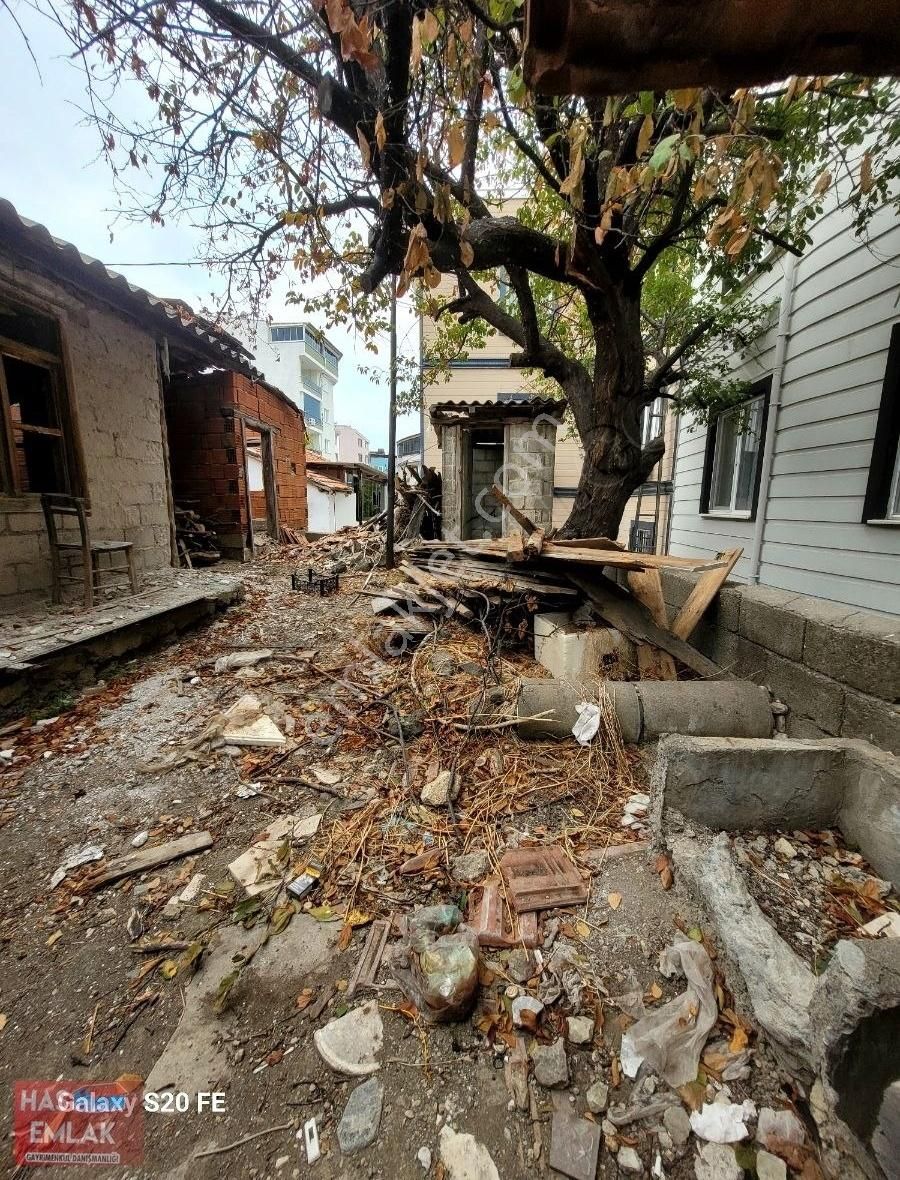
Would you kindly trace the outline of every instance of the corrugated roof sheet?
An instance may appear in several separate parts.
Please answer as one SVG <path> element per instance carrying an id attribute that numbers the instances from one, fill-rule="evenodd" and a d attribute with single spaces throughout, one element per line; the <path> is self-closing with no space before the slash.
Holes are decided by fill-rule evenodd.
<path id="1" fill-rule="evenodd" d="M 87 291 L 140 320 L 157 327 L 187 348 L 209 360 L 237 370 L 255 378 L 260 376 L 250 363 L 252 355 L 238 339 L 195 315 L 188 315 L 185 306 L 162 299 L 131 283 L 122 275 L 106 267 L 102 262 L 83 253 L 70 243 L 54 237 L 46 227 L 21 215 L 8 200 L 0 198 L 0 249 L 6 249 L 47 267 L 54 275 Z"/>

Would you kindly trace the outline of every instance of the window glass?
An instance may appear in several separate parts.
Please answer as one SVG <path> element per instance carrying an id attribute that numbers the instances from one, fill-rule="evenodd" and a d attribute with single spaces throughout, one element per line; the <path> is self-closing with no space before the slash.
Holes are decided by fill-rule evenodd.
<path id="1" fill-rule="evenodd" d="M 734 471 L 734 465 L 737 446 L 737 412 L 733 410 L 719 416 L 716 423 L 716 438 L 715 459 L 710 500 L 711 507 L 730 510 Z"/>
<path id="2" fill-rule="evenodd" d="M 900 518 L 900 445 L 899 443 L 895 459 L 892 488 L 889 500 L 888 511 L 889 518 Z"/>
<path id="3" fill-rule="evenodd" d="M 759 456 L 759 448 L 761 433 L 761 424 L 762 404 L 761 400 L 756 400 L 740 414 L 738 426 L 742 427 L 738 443 L 738 466 L 734 508 L 738 511 L 750 511 L 752 507 L 756 472 Z"/>
<path id="4" fill-rule="evenodd" d="M 64 437 L 59 418 L 55 367 L 31 362 L 5 353 L 0 359 L 3 371 L 2 385 L 6 403 L 3 416 L 11 434 L 12 470 L 3 474 L 7 492 L 29 493 L 64 492 L 69 491 Z"/>

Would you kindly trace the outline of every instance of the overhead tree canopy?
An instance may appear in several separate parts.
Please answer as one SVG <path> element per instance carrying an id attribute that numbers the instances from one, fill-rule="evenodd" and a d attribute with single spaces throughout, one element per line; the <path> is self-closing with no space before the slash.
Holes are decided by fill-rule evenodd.
<path id="1" fill-rule="evenodd" d="M 446 273 L 455 276 L 456 297 L 426 305 L 447 327 L 449 347 L 465 347 L 468 332 L 502 332 L 515 346 L 514 362 L 564 390 L 585 452 L 584 470 L 567 532 L 615 534 L 628 498 L 662 454 L 661 438 L 641 448 L 640 413 L 656 396 L 675 396 L 701 410 L 736 395 L 724 360 L 734 344 L 752 335 L 761 311 L 731 299 L 692 298 L 692 283 L 702 269 L 707 293 L 723 275 L 742 273 L 774 248 L 800 251 L 826 195 L 843 170 L 849 177 L 861 225 L 897 179 L 898 96 L 892 85 L 853 77 L 794 79 L 761 92 L 702 89 L 636 93 L 608 99 L 548 98 L 528 93 L 522 79 L 522 0 L 171 0 L 139 6 L 114 0 L 72 0 L 57 11 L 85 63 L 92 112 L 121 185 L 136 212 L 157 219 L 186 216 L 208 230 L 209 257 L 229 270 L 229 298 L 237 302 L 261 291 L 288 266 L 301 282 L 328 273 L 330 292 L 308 302 L 334 319 L 353 318 L 370 340 L 383 324 L 389 275 L 428 294 Z M 138 80 L 153 106 L 143 124 L 126 116 L 118 91 L 126 76 Z M 502 268 L 512 294 L 498 297 L 497 269 Z M 162 177 L 147 203 L 147 181 Z"/>

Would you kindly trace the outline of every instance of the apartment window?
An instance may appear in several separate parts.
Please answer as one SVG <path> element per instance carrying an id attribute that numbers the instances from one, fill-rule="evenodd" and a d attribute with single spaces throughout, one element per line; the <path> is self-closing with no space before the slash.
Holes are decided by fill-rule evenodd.
<path id="1" fill-rule="evenodd" d="M 883 524 L 900 525 L 900 323 L 893 325 L 878 416 L 864 504 L 863 521 L 870 524 Z"/>
<path id="2" fill-rule="evenodd" d="M 709 425 L 701 495 L 701 512 L 705 514 L 753 519 L 758 498 L 761 463 L 771 378 L 753 387 L 750 396 L 739 404 L 717 415 Z"/>
<path id="3" fill-rule="evenodd" d="M 50 492 L 75 492 L 74 461 L 59 328 L 55 320 L 27 309 L 0 303 L 0 430 L 3 436 L 0 460 L 0 482 L 3 492 L 14 495 Z"/>
<path id="4" fill-rule="evenodd" d="M 298 341 L 303 341 L 304 337 L 304 330 L 302 325 L 273 325 L 270 329 L 270 339 L 272 343 Z"/>
<path id="5" fill-rule="evenodd" d="M 641 439 L 642 447 L 646 447 L 652 441 L 660 436 L 663 432 L 663 427 L 665 411 L 665 400 L 661 397 L 654 400 L 654 402 L 644 408 L 641 415 Z"/>

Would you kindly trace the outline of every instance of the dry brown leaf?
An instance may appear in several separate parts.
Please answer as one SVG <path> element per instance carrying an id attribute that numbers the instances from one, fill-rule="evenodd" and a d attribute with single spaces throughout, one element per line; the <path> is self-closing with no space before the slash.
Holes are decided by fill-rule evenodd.
<path id="1" fill-rule="evenodd" d="M 361 128 L 357 125 L 357 137 L 362 159 L 363 167 L 369 171 L 371 164 L 371 149 L 368 141 Z"/>
<path id="2" fill-rule="evenodd" d="M 475 258 L 475 252 L 470 242 L 463 239 L 460 242 L 460 257 L 462 262 L 465 267 L 470 267 L 474 264 Z"/>
<path id="3" fill-rule="evenodd" d="M 305 988 L 297 995 L 295 1003 L 295 1007 L 297 1011 L 303 1011 L 313 1000 L 315 993 L 314 989 L 310 988 Z"/>
<path id="4" fill-rule="evenodd" d="M 737 1054 L 747 1047 L 749 1039 L 746 1031 L 742 1026 L 736 1027 L 729 1043 L 729 1051 L 733 1054 Z"/>
<path id="5" fill-rule="evenodd" d="M 380 111 L 376 115 L 375 130 L 376 141 L 380 152 L 383 151 L 387 141 L 387 135 L 382 112 Z"/>
<path id="6" fill-rule="evenodd" d="M 465 154 L 465 125 L 461 121 L 451 126 L 448 133 L 448 141 L 449 165 L 452 170 L 461 163 Z"/>
<path id="7" fill-rule="evenodd" d="M 618 909 L 622 902 L 623 898 L 621 894 L 616 892 L 608 894 L 608 903 L 611 909 L 616 910 Z"/>

